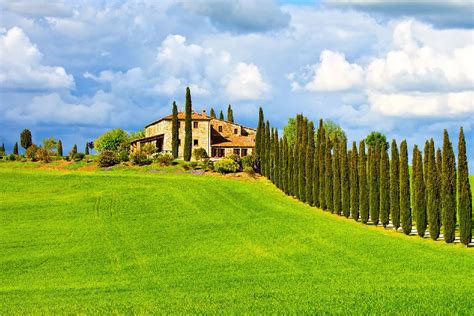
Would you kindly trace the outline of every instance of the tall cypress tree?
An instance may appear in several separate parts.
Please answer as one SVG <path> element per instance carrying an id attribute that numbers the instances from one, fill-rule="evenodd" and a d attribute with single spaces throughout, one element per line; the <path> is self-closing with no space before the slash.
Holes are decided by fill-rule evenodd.
<path id="1" fill-rule="evenodd" d="M 306 182 L 305 187 L 306 191 L 305 196 L 306 194 L 306 201 L 309 205 L 313 205 L 314 201 L 313 196 L 313 174 L 314 152 L 315 148 L 314 139 L 314 124 L 312 121 L 308 121 L 307 132 L 306 159 L 305 164 L 306 170 L 305 174 L 306 178 Z"/>
<path id="2" fill-rule="evenodd" d="M 86 142 L 84 153 L 85 155 L 89 155 L 89 144 L 90 143 Z"/>
<path id="3" fill-rule="evenodd" d="M 325 165 L 326 163 L 326 159 L 325 161 L 326 153 L 326 138 L 324 128 L 321 131 L 321 143 L 319 147 L 319 154 L 318 158 L 319 162 L 319 198 L 320 208 L 324 210 L 328 208 L 327 207 L 325 196 L 325 189 L 326 169 Z M 320 122 L 320 127 L 322 123 L 322 119 Z"/>
<path id="4" fill-rule="evenodd" d="M 458 207 L 459 219 L 460 241 L 467 246 L 471 242 L 472 236 L 472 195 L 469 180 L 468 166 L 466 150 L 466 144 L 462 126 L 460 129 L 458 145 Z"/>
<path id="5" fill-rule="evenodd" d="M 307 134 L 307 126 L 308 122 L 306 118 L 302 116 L 301 121 L 301 141 L 299 146 L 300 150 L 299 159 L 299 185 L 298 183 L 299 189 L 299 199 L 303 202 L 307 202 L 306 195 L 306 191 L 305 187 L 306 183 L 306 156 Z"/>
<path id="6" fill-rule="evenodd" d="M 264 152 L 265 152 L 264 158 L 265 160 L 264 167 L 265 167 L 264 171 L 264 175 L 268 178 L 269 176 L 271 165 L 270 166 L 271 154 L 271 145 L 270 124 L 268 120 L 267 119 L 265 126 L 265 141 L 264 139 L 265 148 Z"/>
<path id="7" fill-rule="evenodd" d="M 225 120 L 224 115 L 222 109 L 219 114 L 219 119 L 221 120 Z"/>
<path id="8" fill-rule="evenodd" d="M 320 160 L 321 152 L 322 148 L 321 147 L 323 140 L 322 138 L 324 134 L 322 133 L 324 132 L 323 127 L 323 122 L 321 118 L 317 132 L 317 140 L 315 148 L 314 156 L 313 171 L 313 199 L 315 207 L 320 207 L 320 169 L 321 165 Z"/>
<path id="9" fill-rule="evenodd" d="M 334 212 L 333 201 L 333 175 L 332 156 L 331 151 L 332 153 L 332 144 L 330 140 L 329 136 L 327 136 L 326 141 L 326 153 L 325 170 L 326 174 L 325 183 L 325 192 L 326 206 L 328 210 L 332 213 Z"/>
<path id="10" fill-rule="evenodd" d="M 74 145 L 71 152 L 71 157 L 75 157 L 74 156 L 77 152 L 77 146 L 75 143 Z"/>
<path id="11" fill-rule="evenodd" d="M 13 153 L 14 155 L 18 155 L 19 154 L 18 147 L 18 143 L 17 141 L 14 145 L 13 149 Z"/>
<path id="12" fill-rule="evenodd" d="M 426 210 L 426 204 L 425 185 L 423 173 L 423 169 L 424 167 L 422 159 L 422 155 L 416 144 L 414 147 L 413 156 L 413 212 L 416 217 L 416 226 L 417 232 L 420 237 L 424 237 L 427 225 Z"/>
<path id="13" fill-rule="evenodd" d="M 187 87 L 186 90 L 185 113 L 185 128 L 184 151 L 184 160 L 186 161 L 190 161 L 192 152 L 192 106 L 191 95 L 189 87 Z"/>
<path id="14" fill-rule="evenodd" d="M 175 159 L 178 158 L 179 152 L 178 154 L 179 138 L 178 117 L 178 111 L 177 106 L 175 101 L 174 100 L 172 107 L 172 154 Z M 213 111 L 212 109 L 211 112 Z"/>
<path id="15" fill-rule="evenodd" d="M 293 146 L 287 144 L 288 146 L 288 159 L 287 178 L 287 185 L 288 195 L 292 196 L 294 195 L 294 191 L 293 187 L 294 183 L 293 178 L 293 172 L 294 168 L 293 163 L 294 165 L 294 159 Z"/>
<path id="16" fill-rule="evenodd" d="M 380 169 L 379 173 L 380 181 L 380 221 L 385 228 L 389 223 L 390 215 L 390 164 L 386 144 L 382 144 L 380 147 L 381 152 L 380 155 Z"/>
<path id="17" fill-rule="evenodd" d="M 210 117 L 212 118 L 216 118 L 216 114 L 214 109 L 215 108 L 211 107 L 210 112 Z"/>
<path id="18" fill-rule="evenodd" d="M 275 156 L 274 139 L 274 128 L 270 128 L 270 140 L 269 138 L 270 144 L 270 148 L 269 153 L 270 151 L 269 162 L 269 167 L 268 171 L 267 178 L 274 183 L 273 179 L 274 173 L 274 160 Z"/>
<path id="19" fill-rule="evenodd" d="M 298 186 L 299 180 L 299 171 L 298 173 L 299 167 L 299 154 L 298 145 L 295 143 L 293 147 L 293 180 L 292 178 L 293 184 L 293 192 L 292 196 L 296 197 L 297 198 L 299 194 L 299 184 Z"/>
<path id="20" fill-rule="evenodd" d="M 64 156 L 63 155 L 63 149 L 61 140 L 58 140 L 57 147 L 57 155 L 60 157 Z"/>
<path id="21" fill-rule="evenodd" d="M 427 186 L 429 174 L 429 158 L 430 144 L 429 140 L 426 140 L 423 152 L 423 174 L 425 185 L 425 194 L 427 194 Z"/>
<path id="22" fill-rule="evenodd" d="M 262 173 L 262 163 L 264 151 L 264 142 L 265 126 L 264 115 L 262 107 L 260 107 L 259 110 L 259 117 L 258 121 L 256 137 L 255 142 L 255 149 L 257 157 L 257 166 L 259 170 L 260 173 Z"/>
<path id="23" fill-rule="evenodd" d="M 21 132 L 20 137 L 20 143 L 22 147 L 26 150 L 28 148 L 33 144 L 32 139 L 32 135 L 30 130 L 26 129 L 25 129 Z"/>
<path id="24" fill-rule="evenodd" d="M 288 144 L 286 135 L 284 135 L 283 138 L 283 149 L 282 170 L 282 185 L 285 193 L 289 195 L 288 171 L 290 167 L 289 162 L 290 158 Z"/>
<path id="25" fill-rule="evenodd" d="M 379 181 L 379 175 L 378 175 L 380 167 L 379 160 L 380 152 L 378 143 L 374 146 L 369 146 L 369 158 L 368 162 L 369 170 L 369 208 L 371 220 L 374 225 L 378 225 L 379 221 L 379 215 L 380 201 L 379 196 L 380 192 Z"/>
<path id="26" fill-rule="evenodd" d="M 227 121 L 233 123 L 234 123 L 233 112 L 231 105 L 229 103 L 227 113 Z"/>
<path id="27" fill-rule="evenodd" d="M 443 223 L 443 217 L 444 219 L 443 211 L 442 202 L 443 204 L 442 189 L 442 148 L 437 148 L 436 153 L 436 164 L 437 170 L 439 177 L 439 184 L 440 204 L 440 230 L 441 228 L 445 229 L 442 227 Z"/>
<path id="28" fill-rule="evenodd" d="M 279 168 L 280 164 L 280 160 L 279 151 L 280 151 L 279 144 L 279 140 L 278 131 L 275 127 L 274 136 L 274 172 L 273 176 L 274 182 L 277 187 L 280 187 Z"/>
<path id="29" fill-rule="evenodd" d="M 400 213 L 401 225 L 403 232 L 407 235 L 411 234 L 412 227 L 412 223 L 410 201 L 410 183 L 408 161 L 408 154 L 407 143 L 405 139 L 401 144 L 400 149 L 400 166 L 399 170 L 400 178 Z"/>
<path id="30" fill-rule="evenodd" d="M 334 150 L 332 163 L 333 173 L 333 210 L 335 214 L 341 215 L 342 208 L 341 197 L 342 193 L 341 192 L 341 177 L 340 154 L 340 143 L 338 138 L 335 138 L 334 145 Z"/>
<path id="31" fill-rule="evenodd" d="M 456 214 L 456 175 L 455 158 L 451 142 L 450 142 L 447 130 L 445 128 L 444 132 L 442 162 L 442 199 L 443 215 L 444 237 L 445 243 L 452 243 L 455 238 Z"/>
<path id="32" fill-rule="evenodd" d="M 341 166 L 341 188 L 342 212 L 347 219 L 350 215 L 350 177 L 347 148 L 347 140 L 344 138 L 342 141 L 340 148 Z"/>
<path id="33" fill-rule="evenodd" d="M 367 182 L 367 160 L 365 150 L 365 143 L 363 139 L 359 146 L 359 165 L 358 163 L 359 171 L 359 213 L 362 221 L 365 225 L 368 221 L 369 217 L 369 196 Z"/>
<path id="34" fill-rule="evenodd" d="M 397 144 L 395 139 L 393 139 L 391 145 L 391 150 L 390 173 L 390 215 L 394 229 L 397 230 L 400 226 L 400 177 L 399 172 L 400 162 L 398 149 Z"/>
<path id="35" fill-rule="evenodd" d="M 356 141 L 354 141 L 352 146 L 351 155 L 351 172 L 350 179 L 351 185 L 350 183 L 351 206 L 351 213 L 354 220 L 358 221 L 359 217 L 359 166 L 358 168 L 359 160 Z"/>
<path id="36" fill-rule="evenodd" d="M 433 139 L 429 142 L 428 157 L 428 172 L 429 174 L 427 178 L 427 201 L 428 221 L 430 236 L 431 239 L 436 240 L 438 239 L 440 232 L 440 221 L 441 223 L 440 214 L 441 207 L 440 188 L 440 178 L 437 167 L 435 158 L 434 147 L 434 143 Z"/>

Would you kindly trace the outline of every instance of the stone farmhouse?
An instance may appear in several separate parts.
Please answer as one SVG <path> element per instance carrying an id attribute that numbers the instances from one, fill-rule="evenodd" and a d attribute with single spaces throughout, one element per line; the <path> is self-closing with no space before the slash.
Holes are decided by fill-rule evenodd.
<path id="1" fill-rule="evenodd" d="M 251 154 L 255 147 L 255 140 L 256 130 L 242 125 L 211 117 L 207 115 L 205 110 L 200 113 L 192 112 L 192 146 L 193 150 L 197 148 L 204 148 L 210 157 L 216 159 L 224 157 L 231 154 L 236 154 L 243 157 Z M 151 143 L 155 145 L 158 152 L 172 153 L 172 115 L 168 115 L 145 126 L 145 137 L 140 139 L 135 140 L 131 143 L 132 151 L 140 148 L 146 144 Z M 178 129 L 179 137 L 178 158 L 183 158 L 184 150 L 185 124 L 185 112 L 178 112 Z"/>

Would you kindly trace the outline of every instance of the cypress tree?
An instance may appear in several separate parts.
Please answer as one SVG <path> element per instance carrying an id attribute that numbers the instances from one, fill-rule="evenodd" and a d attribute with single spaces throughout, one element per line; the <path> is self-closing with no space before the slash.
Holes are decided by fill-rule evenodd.
<path id="1" fill-rule="evenodd" d="M 380 179 L 380 220 L 384 228 L 389 224 L 390 214 L 390 164 L 386 144 L 382 144 L 380 147 L 381 152 L 380 155 L 380 169 L 379 173 Z"/>
<path id="2" fill-rule="evenodd" d="M 214 109 L 215 108 L 211 107 L 210 112 L 210 117 L 212 118 L 216 118 L 216 114 Z"/>
<path id="3" fill-rule="evenodd" d="M 321 165 L 320 161 L 321 153 L 322 148 L 321 147 L 323 140 L 323 122 L 320 118 L 319 126 L 317 132 L 317 142 L 315 147 L 313 169 L 313 203 L 316 207 L 320 207 L 320 169 Z"/>
<path id="4" fill-rule="evenodd" d="M 61 140 L 58 140 L 57 147 L 57 155 L 60 157 L 64 156 L 63 155 L 63 149 Z M 16 145 L 18 148 L 17 142 Z"/>
<path id="5" fill-rule="evenodd" d="M 341 163 L 341 188 L 342 212 L 347 219 L 350 215 L 350 177 L 348 157 L 347 148 L 347 142 L 345 138 L 344 138 L 340 147 Z"/>
<path id="6" fill-rule="evenodd" d="M 392 140 L 391 149 L 390 174 L 390 215 L 394 229 L 397 230 L 400 226 L 400 179 L 399 170 L 400 162 L 398 149 L 397 144 L 395 139 Z"/>
<path id="7" fill-rule="evenodd" d="M 431 239 L 436 240 L 438 239 L 440 232 L 440 212 L 441 208 L 440 206 L 441 202 L 440 193 L 440 178 L 438 170 L 436 163 L 434 149 L 434 143 L 433 139 L 429 142 L 428 159 L 428 172 L 429 174 L 427 178 L 427 201 L 428 221 L 430 236 Z"/>
<path id="8" fill-rule="evenodd" d="M 0 147 L 0 152 L 6 153 L 4 143 L 2 143 L 2 145 Z"/>
<path id="9" fill-rule="evenodd" d="M 224 115 L 222 110 L 221 110 L 219 115 L 219 119 L 224 121 L 225 120 Z"/>
<path id="10" fill-rule="evenodd" d="M 288 181 L 289 159 L 290 160 L 288 144 L 286 135 L 283 135 L 283 141 L 282 139 L 283 145 L 282 170 L 281 169 L 282 174 L 282 186 L 284 191 L 288 196 L 289 192 Z"/>
<path id="11" fill-rule="evenodd" d="M 233 112 L 231 105 L 229 103 L 227 113 L 227 121 L 233 123 L 234 123 Z"/>
<path id="12" fill-rule="evenodd" d="M 18 142 L 16 142 L 13 148 L 13 153 L 14 155 L 18 155 L 19 154 L 18 147 Z"/>
<path id="13" fill-rule="evenodd" d="M 313 205 L 314 201 L 313 196 L 313 175 L 314 167 L 313 169 L 315 144 L 314 143 L 314 124 L 311 120 L 309 123 L 308 121 L 307 135 L 306 156 L 306 160 L 305 164 L 306 170 L 305 174 L 306 176 L 306 183 L 305 187 L 306 191 L 305 196 L 306 194 L 306 201 L 309 205 Z"/>
<path id="14" fill-rule="evenodd" d="M 271 163 L 271 143 L 270 124 L 268 120 L 267 119 L 265 126 L 265 170 L 264 175 L 268 178 L 270 177 Z"/>
<path id="15" fill-rule="evenodd" d="M 22 147 L 26 150 L 28 148 L 33 144 L 32 139 L 32 135 L 30 131 L 31 130 L 25 129 L 21 132 L 20 137 L 20 143 Z"/>
<path id="16" fill-rule="evenodd" d="M 426 210 L 426 205 L 425 184 L 424 180 L 423 171 L 424 166 L 421 153 L 415 144 L 413 154 L 413 212 L 416 217 L 416 226 L 417 232 L 420 237 L 424 237 L 427 225 Z"/>
<path id="17" fill-rule="evenodd" d="M 274 151 L 274 128 L 270 128 L 270 140 L 269 138 L 270 143 L 269 152 L 270 152 L 268 164 L 269 164 L 268 172 L 267 177 L 272 183 L 274 183 L 273 179 L 273 175 Z"/>
<path id="18" fill-rule="evenodd" d="M 262 169 L 264 149 L 264 142 L 265 124 L 263 110 L 261 106 L 259 109 L 259 116 L 257 130 L 255 142 L 255 149 L 257 157 L 257 167 L 259 172 L 262 173 Z"/>
<path id="19" fill-rule="evenodd" d="M 284 183 L 283 170 L 285 169 L 284 165 L 285 157 L 283 141 L 283 137 L 279 139 L 279 162 L 278 171 L 279 187 L 283 192 L 284 190 Z"/>
<path id="20" fill-rule="evenodd" d="M 288 195 L 293 196 L 294 189 L 293 188 L 294 181 L 293 180 L 294 161 L 293 146 L 289 146 L 287 142 L 288 152 L 288 159 L 287 178 L 287 184 Z"/>
<path id="21" fill-rule="evenodd" d="M 369 217 L 369 196 L 367 184 L 367 160 L 365 150 L 365 143 L 363 139 L 359 146 L 359 165 L 358 163 L 359 171 L 359 213 L 362 221 L 365 225 L 368 221 Z"/>
<path id="22" fill-rule="evenodd" d="M 326 159 L 325 161 L 326 155 L 326 138 L 324 128 L 321 133 L 321 143 L 319 147 L 319 154 L 318 158 L 319 162 L 319 198 L 320 208 L 326 211 L 327 207 L 325 195 L 325 190 L 326 168 Z"/>
<path id="23" fill-rule="evenodd" d="M 442 192 L 442 150 L 441 148 L 437 148 L 436 155 L 436 164 L 437 170 L 439 177 L 439 184 L 440 204 L 440 228 L 442 227 L 443 223 L 443 217 L 444 217 L 443 213 L 443 209 L 442 205 L 443 201 Z"/>
<path id="24" fill-rule="evenodd" d="M 300 150 L 299 157 L 299 181 L 298 185 L 299 189 L 299 199 L 303 202 L 307 202 L 306 195 L 306 191 L 305 187 L 306 183 L 306 168 L 305 164 L 306 160 L 306 156 L 307 134 L 307 126 L 308 122 L 306 118 L 301 117 L 301 137 L 299 145 Z"/>
<path id="25" fill-rule="evenodd" d="M 277 187 L 280 187 L 279 170 L 279 166 L 280 162 L 279 157 L 279 142 L 278 131 L 275 127 L 274 136 L 274 171 L 273 176 L 274 182 Z"/>
<path id="26" fill-rule="evenodd" d="M 401 225 L 403 232 L 407 235 L 411 234 L 412 227 L 412 223 L 410 203 L 410 181 L 409 176 L 408 157 L 408 153 L 406 140 L 401 142 L 400 151 L 400 165 L 399 169 L 400 179 L 400 215 Z"/>
<path id="27" fill-rule="evenodd" d="M 85 155 L 89 155 L 89 144 L 90 143 L 86 142 L 84 153 Z"/>
<path id="28" fill-rule="evenodd" d="M 452 243 L 455 238 L 456 214 L 456 175 L 455 158 L 447 130 L 444 130 L 442 161 L 442 201 L 443 213 L 444 239 L 446 243 Z"/>
<path id="29" fill-rule="evenodd" d="M 427 191 L 427 186 L 429 174 L 429 160 L 430 142 L 427 140 L 426 140 L 424 148 L 423 157 L 423 174 L 425 185 L 425 194 L 427 194 L 426 189 Z"/>
<path id="30" fill-rule="evenodd" d="M 174 100 L 172 107 L 172 154 L 174 159 L 178 158 L 179 135 L 178 120 L 178 111 L 177 106 L 175 101 Z M 211 112 L 213 111 L 212 109 Z"/>
<path id="31" fill-rule="evenodd" d="M 186 90 L 185 113 L 185 128 L 184 151 L 184 160 L 186 161 L 190 161 L 192 152 L 192 106 L 191 95 L 189 87 L 187 87 Z"/>
<path id="32" fill-rule="evenodd" d="M 341 194 L 342 196 L 341 189 L 341 177 L 340 154 L 340 142 L 338 138 L 335 138 L 334 143 L 334 150 L 332 163 L 333 177 L 333 210 L 337 215 L 341 215 L 342 207 Z"/>
<path id="33" fill-rule="evenodd" d="M 326 153 L 325 170 L 326 168 L 325 190 L 326 208 L 332 213 L 334 212 L 333 203 L 333 176 L 332 155 L 331 153 L 332 149 L 332 145 L 329 136 L 326 139 Z"/>
<path id="34" fill-rule="evenodd" d="M 75 143 L 74 145 L 71 152 L 71 157 L 75 157 L 74 156 L 77 152 L 77 146 Z"/>
<path id="35" fill-rule="evenodd" d="M 352 218 L 357 221 L 359 218 L 359 173 L 358 160 L 359 160 L 356 141 L 354 141 L 352 146 L 350 163 L 351 162 L 350 188 L 351 202 L 351 210 Z"/>
<path id="36" fill-rule="evenodd" d="M 369 160 L 368 164 L 369 168 L 369 208 L 371 220 L 374 225 L 378 225 L 379 221 L 380 196 L 379 177 L 380 164 L 379 161 L 380 154 L 379 143 L 374 146 L 369 146 Z"/>
<path id="37" fill-rule="evenodd" d="M 293 149 L 293 173 L 292 177 L 294 178 L 292 179 L 293 185 L 293 192 L 292 196 L 297 197 L 299 193 L 298 178 L 299 180 L 298 167 L 299 163 L 298 146 L 297 144 L 294 144 Z"/>
<path id="38" fill-rule="evenodd" d="M 462 126 L 460 129 L 458 145 L 458 208 L 459 218 L 460 242 L 467 246 L 471 242 L 472 236 L 472 195 L 469 180 L 468 166 L 466 150 L 466 144 Z"/>

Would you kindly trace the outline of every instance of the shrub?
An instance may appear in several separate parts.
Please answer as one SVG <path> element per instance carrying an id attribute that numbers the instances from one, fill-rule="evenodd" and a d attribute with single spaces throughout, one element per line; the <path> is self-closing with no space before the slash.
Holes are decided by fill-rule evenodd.
<path id="1" fill-rule="evenodd" d="M 167 153 L 163 154 L 159 154 L 156 158 L 157 163 L 161 165 L 162 166 L 170 166 L 173 162 L 174 164 L 174 159 L 172 155 Z"/>
<path id="2" fill-rule="evenodd" d="M 193 156 L 195 160 L 200 161 L 204 159 L 208 158 L 208 155 L 205 149 L 203 148 L 195 148 L 193 152 Z"/>
<path id="3" fill-rule="evenodd" d="M 185 162 L 182 162 L 181 165 L 182 168 L 187 171 L 188 170 L 190 169 L 189 165 Z"/>
<path id="4" fill-rule="evenodd" d="M 77 162 L 77 161 L 81 161 L 85 156 L 85 154 L 83 153 L 77 153 L 72 157 L 73 159 L 73 160 Z"/>
<path id="5" fill-rule="evenodd" d="M 33 144 L 34 145 L 29 146 L 26 150 L 25 154 L 27 158 L 33 160 L 31 161 L 36 161 L 37 159 L 37 154 L 38 148 L 37 146 Z"/>
<path id="6" fill-rule="evenodd" d="M 213 161 L 209 160 L 205 161 L 205 162 L 203 166 L 206 170 L 209 170 L 213 171 L 214 169 L 214 165 Z"/>
<path id="7" fill-rule="evenodd" d="M 152 163 L 152 161 L 143 151 L 139 150 L 130 154 L 130 158 L 131 162 L 135 165 L 143 166 L 144 165 L 148 165 Z"/>
<path id="8" fill-rule="evenodd" d="M 224 158 L 214 163 L 214 170 L 222 174 L 229 173 L 234 173 L 238 170 L 240 166 L 237 162 L 230 158 Z"/>
<path id="9" fill-rule="evenodd" d="M 2 158 L 6 157 L 5 153 L 2 151 L 0 151 L 0 159 L 4 159 Z"/>
<path id="10" fill-rule="evenodd" d="M 14 155 L 13 153 L 8 156 L 8 160 L 13 161 L 17 160 L 16 159 L 16 155 Z"/>
<path id="11" fill-rule="evenodd" d="M 249 166 L 245 166 L 244 168 L 243 166 L 243 171 L 249 175 L 252 175 L 252 177 L 255 173 L 255 171 L 253 167 Z"/>
<path id="12" fill-rule="evenodd" d="M 39 147 L 41 148 L 38 148 L 36 154 L 36 158 L 39 160 L 47 163 L 51 161 L 51 159 L 50 154 L 48 149 L 43 148 Z"/>
<path id="13" fill-rule="evenodd" d="M 98 158 L 98 165 L 101 167 L 107 167 L 115 165 L 119 163 L 119 160 L 115 152 L 109 150 L 105 150 L 103 151 L 102 151 Z"/>
<path id="14" fill-rule="evenodd" d="M 188 166 L 193 170 L 195 170 L 198 165 L 199 164 L 195 161 L 192 161 L 188 163 Z"/>
<path id="15" fill-rule="evenodd" d="M 130 160 L 129 156 L 129 152 L 127 150 L 123 150 L 119 153 L 118 157 L 121 162 L 128 162 Z"/>
<path id="16" fill-rule="evenodd" d="M 246 168 L 244 167 L 251 167 L 254 171 L 257 170 L 258 164 L 258 159 L 256 155 L 257 154 L 252 153 L 252 155 L 244 156 L 241 160 L 241 164 L 244 169 Z"/>

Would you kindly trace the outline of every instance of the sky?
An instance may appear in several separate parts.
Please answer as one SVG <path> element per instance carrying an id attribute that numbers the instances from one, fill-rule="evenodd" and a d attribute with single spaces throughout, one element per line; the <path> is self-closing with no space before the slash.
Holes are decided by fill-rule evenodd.
<path id="1" fill-rule="evenodd" d="M 24 128 L 31 129 L 36 144 L 46 137 L 61 138 L 66 152 L 77 142 L 79 149 L 108 129 L 122 128 L 128 131 L 137 131 L 156 119 L 169 114 L 174 100 L 183 108 L 186 86 L 190 86 L 194 111 L 214 109 L 226 111 L 228 104 L 232 104 L 235 121 L 255 128 L 260 105 L 273 126 L 282 129 L 289 118 L 301 113 L 314 120 L 330 119 L 343 127 L 350 141 L 362 139 L 373 130 L 383 132 L 388 139 L 407 140 L 410 148 L 415 144 L 423 146 L 425 140 L 433 137 L 437 146 L 441 145 L 443 129 L 447 128 L 456 147 L 460 125 L 465 129 L 471 175 L 474 169 L 474 11 L 474 1 L 432 1 L 326 0 L 318 1 L 226 0 L 174 1 L 164 0 L 104 1 L 0 0 L 0 141 L 10 150 Z"/>

